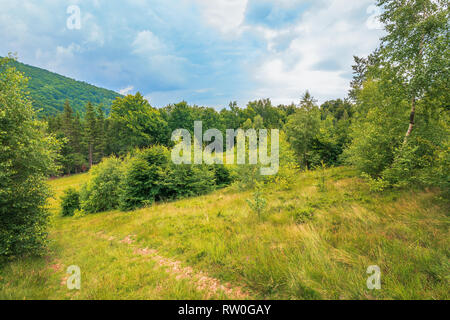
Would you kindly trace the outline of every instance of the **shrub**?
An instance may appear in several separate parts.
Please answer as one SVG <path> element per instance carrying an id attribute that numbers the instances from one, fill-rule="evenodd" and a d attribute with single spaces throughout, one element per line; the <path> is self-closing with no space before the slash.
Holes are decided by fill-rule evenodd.
<path id="1" fill-rule="evenodd" d="M 219 165 L 217 164 L 213 166 L 213 167 L 216 185 L 219 187 L 222 187 L 230 185 L 233 179 L 232 178 L 230 170 L 224 165 Z"/>
<path id="2" fill-rule="evenodd" d="M 402 142 L 404 138 L 405 131 L 404 120 L 409 114 L 408 112 L 409 108 L 408 103 L 400 94 L 398 97 L 388 97 L 381 87 L 379 83 L 371 80 L 366 82 L 358 97 L 358 113 L 352 124 L 350 133 L 351 141 L 342 158 L 348 163 L 356 167 L 360 172 L 364 172 L 373 177 L 379 177 L 382 171 L 389 167 L 395 156 L 395 151 Z"/>
<path id="3" fill-rule="evenodd" d="M 167 176 L 164 196 L 169 199 L 176 199 L 200 195 L 212 192 L 215 188 L 215 172 L 210 166 L 204 165 L 188 165 L 184 164 L 180 165 L 171 164 Z"/>
<path id="4" fill-rule="evenodd" d="M 317 173 L 317 178 L 318 182 L 317 186 L 320 192 L 325 192 L 326 190 L 326 165 L 323 160 L 322 162 L 321 160 L 321 165 L 316 167 Z"/>
<path id="5" fill-rule="evenodd" d="M 82 210 L 75 210 L 73 217 L 76 218 L 81 218 L 86 216 L 86 212 Z"/>
<path id="6" fill-rule="evenodd" d="M 136 151 L 135 156 L 129 160 L 126 167 L 122 184 L 122 192 L 120 198 L 120 208 L 123 210 L 130 210 L 149 205 L 155 201 L 161 199 L 164 195 L 165 179 L 167 175 L 167 170 L 169 163 L 169 152 L 167 148 L 160 146 L 155 146 L 150 148 Z"/>
<path id="7" fill-rule="evenodd" d="M 74 216 L 75 211 L 80 209 L 80 196 L 79 192 L 72 188 L 68 188 L 70 189 L 65 190 L 63 195 L 61 198 L 61 215 L 65 217 L 70 216 Z"/>
<path id="8" fill-rule="evenodd" d="M 254 165 L 246 164 L 244 165 L 237 165 L 233 168 L 234 170 L 234 174 L 237 178 L 236 184 L 239 190 L 243 191 L 255 188 L 256 185 L 270 179 L 272 176 L 264 176 L 260 174 L 260 170 L 261 166 L 259 165 Z"/>
<path id="9" fill-rule="evenodd" d="M 262 187 L 262 185 L 258 183 L 256 186 L 256 189 L 253 195 L 252 199 L 248 199 L 247 201 L 251 209 L 257 214 L 258 218 L 262 218 L 263 214 L 264 211 L 267 206 L 267 201 L 264 197 Z"/>
<path id="10" fill-rule="evenodd" d="M 303 208 L 292 212 L 291 215 L 295 223 L 299 224 L 303 224 L 313 219 L 314 215 L 314 209 L 309 207 L 307 208 Z"/>
<path id="11" fill-rule="evenodd" d="M 365 173 L 362 173 L 361 175 L 367 182 L 369 186 L 370 191 L 373 192 L 381 192 L 385 190 L 390 187 L 390 183 L 382 178 L 373 178 L 369 175 Z"/>
<path id="12" fill-rule="evenodd" d="M 228 169 L 205 165 L 175 165 L 170 160 L 170 153 L 167 148 L 160 146 L 154 146 L 143 150 L 136 149 L 130 154 L 125 162 L 115 158 L 106 159 L 91 170 L 89 182 L 82 187 L 80 195 L 81 201 L 81 211 L 88 213 L 93 213 L 111 210 L 118 208 L 127 211 L 152 205 L 156 201 L 177 199 L 209 193 L 215 189 L 216 176 L 218 176 L 223 184 L 231 180 Z"/>
<path id="13" fill-rule="evenodd" d="M 442 188 L 443 190 L 448 189 L 449 177 L 448 169 L 450 161 L 449 143 L 447 138 L 450 131 L 447 128 L 447 132 L 441 127 L 436 126 L 428 129 L 429 132 L 420 128 L 409 138 L 408 142 L 403 145 L 397 150 L 395 158 L 391 166 L 382 173 L 382 177 L 394 187 L 417 186 L 437 186 Z"/>
<path id="14" fill-rule="evenodd" d="M 122 166 L 123 162 L 120 159 L 112 157 L 112 158 L 105 159 L 99 164 L 95 166 L 91 169 L 89 182 L 84 185 L 80 193 L 81 203 L 81 209 L 87 213 L 94 213 L 112 210 L 119 207 L 120 188 L 123 175 L 122 170 Z"/>
<path id="15" fill-rule="evenodd" d="M 349 164 L 354 165 L 361 173 L 366 173 L 365 177 L 370 176 L 371 189 L 380 191 L 388 187 L 411 187 L 438 186 L 444 189 L 448 189 L 448 174 L 449 154 L 448 143 L 450 114 L 444 103 L 435 97 L 426 95 L 417 102 L 414 128 L 411 134 L 405 139 L 406 124 L 405 123 L 410 115 L 410 98 L 403 92 L 399 92 L 388 86 L 394 91 L 386 91 L 387 88 L 378 81 L 366 81 L 358 96 L 358 115 L 353 123 L 351 133 L 352 142 L 345 151 L 344 157 Z"/>

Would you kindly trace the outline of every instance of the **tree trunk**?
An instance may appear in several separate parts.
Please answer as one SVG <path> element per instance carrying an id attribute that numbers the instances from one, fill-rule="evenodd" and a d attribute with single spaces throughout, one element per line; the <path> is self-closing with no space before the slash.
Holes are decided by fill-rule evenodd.
<path id="1" fill-rule="evenodd" d="M 405 136 L 404 143 L 405 144 L 406 144 L 408 139 L 411 134 L 415 124 L 416 103 L 416 96 L 414 95 L 412 99 L 411 106 L 410 122 L 408 130 Z M 425 34 L 423 34 L 422 37 L 419 47 L 420 48 L 419 52 L 419 56 L 422 62 L 423 58 L 423 49 L 424 51 L 423 45 L 424 47 Z"/>
<path id="2" fill-rule="evenodd" d="M 415 124 L 415 120 L 416 104 L 416 100 L 415 96 L 412 100 L 411 108 L 410 121 L 409 127 L 404 140 L 404 144 L 406 143 L 408 139 L 411 134 Z"/>

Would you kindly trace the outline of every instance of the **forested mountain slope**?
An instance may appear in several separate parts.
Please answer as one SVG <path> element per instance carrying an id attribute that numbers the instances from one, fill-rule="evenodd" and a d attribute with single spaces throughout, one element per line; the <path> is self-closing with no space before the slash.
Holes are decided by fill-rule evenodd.
<path id="1" fill-rule="evenodd" d="M 29 78 L 28 89 L 33 100 L 33 105 L 36 110 L 42 109 L 40 113 L 41 116 L 50 115 L 55 115 L 63 110 L 66 99 L 69 100 L 70 104 L 75 111 L 83 113 L 86 105 L 90 100 L 94 105 L 102 104 L 108 114 L 112 102 L 115 98 L 121 95 L 113 91 L 97 87 L 84 82 L 79 81 L 39 68 L 24 64 L 19 62 L 13 61 L 12 63 L 17 69 L 25 74 Z"/>

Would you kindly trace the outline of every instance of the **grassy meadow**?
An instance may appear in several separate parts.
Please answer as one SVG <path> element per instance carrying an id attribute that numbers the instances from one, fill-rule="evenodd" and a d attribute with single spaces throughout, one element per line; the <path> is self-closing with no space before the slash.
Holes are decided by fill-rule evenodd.
<path id="1" fill-rule="evenodd" d="M 49 204 L 52 209 L 49 250 L 44 257 L 16 259 L 0 265 L 0 299 L 357 299 L 449 299 L 449 247 L 449 203 L 435 190 L 416 191 L 410 190 L 372 193 L 364 181 L 360 180 L 351 168 L 336 168 L 325 171 L 325 188 L 319 188 L 321 172 L 300 172 L 288 182 L 270 184 L 264 187 L 263 193 L 268 205 L 260 218 L 250 209 L 247 200 L 252 198 L 252 191 L 241 191 L 233 186 L 208 195 L 169 203 L 159 203 L 147 208 L 127 213 L 116 211 L 77 217 L 62 218 L 59 214 L 59 198 L 64 190 L 70 187 L 79 189 L 88 175 L 77 175 L 49 181 L 56 196 Z M 373 264 L 381 267 L 382 290 L 367 290 L 367 268 Z M 67 290 L 67 267 L 75 264 L 81 268 L 81 290 Z"/>

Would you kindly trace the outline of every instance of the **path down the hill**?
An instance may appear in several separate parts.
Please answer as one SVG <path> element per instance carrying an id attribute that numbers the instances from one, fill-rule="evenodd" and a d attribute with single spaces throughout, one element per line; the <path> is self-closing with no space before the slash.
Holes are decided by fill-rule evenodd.
<path id="1" fill-rule="evenodd" d="M 212 298 L 218 294 L 223 293 L 229 298 L 241 300 L 249 299 L 250 295 L 244 287 L 233 286 L 229 283 L 222 283 L 219 279 L 211 277 L 203 271 L 197 272 L 191 267 L 182 265 L 182 262 L 171 259 L 163 256 L 155 249 L 141 248 L 136 245 L 136 235 L 127 235 L 124 239 L 120 240 L 113 236 L 108 235 L 102 232 L 99 232 L 94 235 L 104 240 L 113 241 L 126 245 L 130 247 L 135 255 L 146 256 L 150 257 L 154 261 L 168 273 L 176 277 L 177 280 L 188 279 L 197 291 L 206 291 L 208 295 L 207 299 Z"/>

